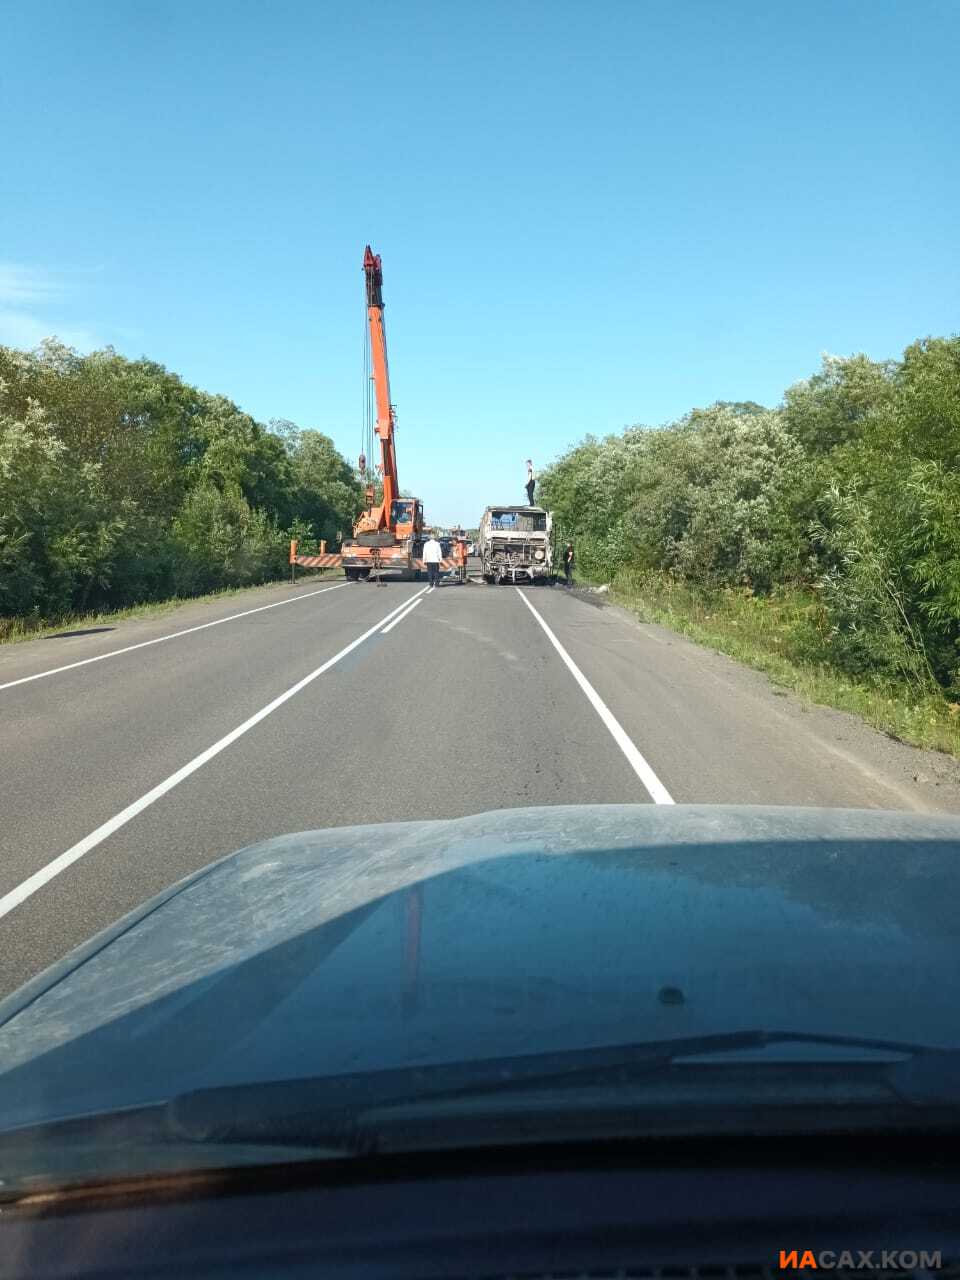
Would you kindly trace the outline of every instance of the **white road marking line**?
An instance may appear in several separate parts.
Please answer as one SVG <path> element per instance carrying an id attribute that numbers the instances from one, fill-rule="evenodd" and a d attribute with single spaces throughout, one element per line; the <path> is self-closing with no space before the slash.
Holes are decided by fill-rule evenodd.
<path id="1" fill-rule="evenodd" d="M 432 592 L 436 589 L 434 586 L 430 586 L 427 591 L 427 595 L 428 594 Z"/>
<path id="2" fill-rule="evenodd" d="M 241 612 L 233 615 L 118 649 L 99 655 L 0 684 L 0 691 L 114 657 L 223 624 L 264 611 L 293 603 L 340 588 L 347 583 L 339 583 L 297 596 Z"/>
<path id="3" fill-rule="evenodd" d="M 336 654 L 156 786 L 99 827 L 0 899 L 0 919 L 13 910 L 59 874 L 113 834 L 220 753 L 341 660 L 380 629 L 385 622 L 409 605 L 409 601 L 404 601 Z"/>
<path id="4" fill-rule="evenodd" d="M 423 601 L 422 597 L 417 599 L 411 604 L 398 616 L 385 627 L 382 629 L 381 634 L 386 634 L 394 627 L 410 614 Z M 426 594 L 430 593 L 428 588 Z"/>
<path id="5" fill-rule="evenodd" d="M 674 801 L 653 770 L 566 650 L 543 618 L 518 586 L 516 590 L 535 618 L 583 691 L 655 803 L 673 805 Z"/>

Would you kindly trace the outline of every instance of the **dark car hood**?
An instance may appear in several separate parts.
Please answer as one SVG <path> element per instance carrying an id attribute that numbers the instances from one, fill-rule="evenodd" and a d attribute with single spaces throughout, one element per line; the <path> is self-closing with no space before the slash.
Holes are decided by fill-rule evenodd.
<path id="1" fill-rule="evenodd" d="M 960 819 L 867 811 L 646 805 L 526 808 L 461 819 L 333 829 L 282 836 L 235 853 L 165 892 L 0 1003 L 0 1128 L 91 1110 L 139 1104 L 205 1085 L 358 1071 L 762 1027 L 893 1038 L 944 1047 L 960 1045 L 960 924 Z"/>

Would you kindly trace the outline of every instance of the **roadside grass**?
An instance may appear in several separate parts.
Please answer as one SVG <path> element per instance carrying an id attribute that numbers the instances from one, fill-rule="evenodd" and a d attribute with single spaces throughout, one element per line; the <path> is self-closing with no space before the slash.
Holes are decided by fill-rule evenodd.
<path id="1" fill-rule="evenodd" d="M 827 626 L 821 604 L 812 592 L 782 589 L 767 597 L 755 596 L 747 590 L 725 590 L 711 595 L 664 576 L 621 573 L 610 586 L 610 598 L 646 621 L 657 622 L 769 675 L 775 685 L 791 690 L 807 702 L 849 711 L 894 739 L 960 757 L 960 705 L 951 703 L 936 689 L 878 682 L 845 674 L 829 663 Z"/>
<path id="2" fill-rule="evenodd" d="M 19 617 L 0 617 L 0 645 L 47 637 L 66 630 L 81 630 L 132 619 L 163 616 L 186 604 L 203 603 L 243 595 L 248 592 L 289 584 L 289 578 L 244 586 L 224 588 L 207 594 L 188 596 L 178 596 L 155 602 L 145 602 L 116 610 L 82 613 L 67 613 L 55 618 L 33 616 Z M 309 581 L 334 581 L 343 578 L 342 570 L 336 568 L 317 571 L 299 570 L 297 584 Z"/>

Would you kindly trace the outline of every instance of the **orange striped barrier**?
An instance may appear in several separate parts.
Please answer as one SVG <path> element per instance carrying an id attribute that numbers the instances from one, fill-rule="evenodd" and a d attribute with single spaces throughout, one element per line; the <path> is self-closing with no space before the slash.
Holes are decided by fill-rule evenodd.
<path id="1" fill-rule="evenodd" d="M 341 554 L 329 554 L 312 556 L 296 554 L 291 558 L 290 563 L 305 567 L 317 568 L 338 567 L 342 565 L 343 558 Z M 451 570 L 458 567 L 458 562 L 451 558 L 445 558 L 440 563 L 442 570 Z M 414 568 L 419 571 L 426 571 L 426 563 L 421 559 L 415 559 L 412 563 Z M 383 562 L 384 569 L 390 567 L 391 557 L 386 557 Z"/>
<path id="2" fill-rule="evenodd" d="M 291 566 L 299 565 L 303 567 L 317 568 L 338 567 L 342 564 L 342 555 L 338 554 L 326 553 L 326 542 L 321 539 L 320 546 L 321 554 L 313 556 L 302 555 L 298 554 L 299 544 L 297 540 L 290 540 L 289 562 Z"/>
<path id="3" fill-rule="evenodd" d="M 448 570 L 453 569 L 457 567 L 457 561 L 451 558 L 446 558 L 441 560 L 440 565 L 441 569 Z M 417 570 L 426 571 L 426 562 L 421 559 L 414 559 L 413 564 Z"/>
<path id="4" fill-rule="evenodd" d="M 316 555 L 303 555 L 298 553 L 298 544 L 297 540 L 291 540 L 290 547 L 289 562 L 291 566 L 314 568 L 331 568 L 342 567 L 343 557 L 341 553 L 328 553 Z M 459 567 L 459 562 L 454 558 L 449 557 L 441 560 L 440 565 L 441 569 L 445 571 L 453 570 Z M 425 572 L 427 568 L 426 563 L 421 559 L 414 559 L 411 564 L 415 570 Z M 390 568 L 391 556 L 384 559 L 383 568 Z"/>
<path id="5" fill-rule="evenodd" d="M 290 563 L 305 567 L 317 568 L 338 567 L 342 564 L 342 554 L 328 554 L 312 556 L 295 554 L 291 559 Z"/>

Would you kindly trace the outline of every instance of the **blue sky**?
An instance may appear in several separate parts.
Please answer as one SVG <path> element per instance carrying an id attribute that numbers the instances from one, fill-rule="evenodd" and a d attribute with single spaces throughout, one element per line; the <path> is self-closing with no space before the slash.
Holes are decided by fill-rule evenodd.
<path id="1" fill-rule="evenodd" d="M 956 70 L 960 7 L 954 0 L 672 0 L 358 4 L 251 0 L 73 1 L 4 7 L 0 99 L 4 139 L 0 183 L 0 342 L 29 346 L 50 332 L 85 349 L 110 343 L 129 356 L 145 354 L 261 418 L 284 417 L 328 432 L 351 459 L 359 452 L 362 399 L 362 250 L 368 239 L 382 257 L 401 484 L 425 499 L 429 519 L 473 524 L 485 503 L 521 499 L 525 457 L 541 465 L 588 432 L 604 434 L 636 422 L 655 424 L 720 398 L 776 402 L 785 386 L 815 370 L 822 351 L 893 356 L 917 336 L 957 331 L 960 95 Z"/>

